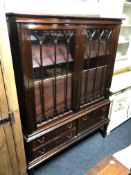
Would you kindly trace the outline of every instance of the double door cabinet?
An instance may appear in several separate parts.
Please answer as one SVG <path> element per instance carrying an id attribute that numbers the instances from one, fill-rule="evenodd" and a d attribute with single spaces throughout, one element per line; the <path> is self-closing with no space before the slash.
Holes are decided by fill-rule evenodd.
<path id="1" fill-rule="evenodd" d="M 121 19 L 95 18 L 60 16 L 52 16 L 17 14 L 7 14 L 7 19 L 14 69 L 21 117 L 28 169 L 31 170 L 37 165 L 74 143 L 95 130 L 100 129 L 105 133 L 108 122 L 109 98 L 109 90 L 111 82 L 119 33 L 121 23 Z"/>

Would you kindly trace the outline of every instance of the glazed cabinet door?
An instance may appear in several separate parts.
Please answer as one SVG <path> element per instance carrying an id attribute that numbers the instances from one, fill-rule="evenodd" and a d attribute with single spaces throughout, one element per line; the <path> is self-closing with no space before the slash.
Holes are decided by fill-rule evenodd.
<path id="1" fill-rule="evenodd" d="M 54 120 L 55 118 L 62 117 L 68 114 L 73 112 L 75 104 L 75 92 L 76 94 L 75 86 L 77 79 L 75 76 L 76 67 L 77 63 L 77 47 L 76 49 L 77 41 L 77 28 L 68 26 L 48 25 L 43 25 L 37 24 L 33 25 L 29 24 L 24 26 L 24 31 L 25 35 L 26 43 L 23 45 L 28 52 L 26 58 L 25 64 L 29 64 L 26 72 L 30 71 L 30 82 L 31 86 L 26 90 L 29 91 L 30 100 L 29 101 L 33 100 L 31 109 L 34 114 L 34 120 L 36 120 L 36 125 L 39 126 L 50 121 Z"/>
<path id="2" fill-rule="evenodd" d="M 83 35 L 84 39 L 83 40 L 83 53 L 82 57 L 83 61 L 81 68 L 81 75 L 80 80 L 81 84 L 80 89 L 80 100 L 79 98 L 80 103 L 79 106 L 81 107 L 86 105 L 91 104 L 97 101 L 99 101 L 103 99 L 108 98 L 109 83 L 110 69 L 111 64 L 110 66 L 111 61 L 113 62 L 112 58 L 113 54 L 112 55 L 113 39 L 113 27 L 111 26 L 108 27 L 100 25 L 102 26 L 84 26 Z"/>

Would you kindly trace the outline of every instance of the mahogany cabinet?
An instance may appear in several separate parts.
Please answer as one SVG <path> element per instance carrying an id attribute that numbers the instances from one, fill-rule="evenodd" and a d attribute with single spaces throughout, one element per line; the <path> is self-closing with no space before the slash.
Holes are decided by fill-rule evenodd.
<path id="1" fill-rule="evenodd" d="M 109 90 L 111 82 L 116 51 L 120 27 L 121 23 L 121 19 L 96 18 L 61 16 L 48 16 L 40 15 L 18 14 L 11 14 L 7 14 L 7 20 L 14 68 L 18 97 L 25 144 L 28 169 L 32 169 L 37 165 L 89 134 L 98 129 L 101 129 L 104 133 L 108 123 L 109 97 Z"/>

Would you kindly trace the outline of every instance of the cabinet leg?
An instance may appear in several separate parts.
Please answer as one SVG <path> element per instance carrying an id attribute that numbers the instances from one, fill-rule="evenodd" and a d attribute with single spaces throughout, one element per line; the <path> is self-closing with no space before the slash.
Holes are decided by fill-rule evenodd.
<path id="1" fill-rule="evenodd" d="M 29 171 L 28 169 L 28 175 L 34 175 L 34 169 L 30 169 Z"/>
<path id="2" fill-rule="evenodd" d="M 107 124 L 102 127 L 101 128 L 101 132 L 103 137 L 106 137 L 107 133 L 107 128 L 108 124 Z"/>

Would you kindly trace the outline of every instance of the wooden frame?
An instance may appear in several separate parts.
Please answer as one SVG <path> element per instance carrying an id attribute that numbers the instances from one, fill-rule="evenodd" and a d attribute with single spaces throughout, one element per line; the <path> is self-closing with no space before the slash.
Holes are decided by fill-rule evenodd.
<path id="1" fill-rule="evenodd" d="M 0 55 L 0 119 L 8 116 L 9 113 L 12 112 L 14 113 L 14 119 L 15 121 L 13 125 L 7 124 L 3 126 L 0 127 L 1 132 L 1 136 L 0 141 L 2 146 L 0 150 L 1 158 L 1 163 L 0 174 L 26 174 L 26 165 L 25 156 L 21 126 L 20 116 L 19 112 L 19 108 L 17 98 L 16 88 L 15 84 L 14 73 L 13 69 L 12 60 L 10 49 L 9 40 L 8 36 L 6 20 L 4 11 L 5 11 L 3 4 L 4 3 L 0 3 Z"/>
<path id="2" fill-rule="evenodd" d="M 7 19 L 10 39 L 15 75 L 22 122 L 24 133 L 26 152 L 29 171 L 38 164 L 59 152 L 68 146 L 76 142 L 85 136 L 98 129 L 100 129 L 105 135 L 107 125 L 109 121 L 108 119 L 109 101 L 109 91 L 113 70 L 119 33 L 121 21 L 121 19 L 97 18 L 54 16 L 31 15 L 15 14 L 7 14 Z M 68 71 L 68 63 L 70 51 L 68 46 L 66 50 L 67 54 L 65 75 L 60 75 L 59 79 L 56 73 L 57 61 L 57 51 L 56 47 L 59 37 L 66 36 L 66 32 L 73 29 L 75 32 L 75 42 L 72 42 L 74 48 L 74 68 L 71 74 L 72 79 L 72 83 L 67 83 L 65 95 L 70 88 L 72 92 L 71 99 L 71 109 L 63 112 L 62 114 L 56 113 L 56 105 L 60 110 L 61 108 L 57 103 L 57 99 L 60 104 L 60 102 L 64 96 L 62 97 L 64 81 L 69 79 L 70 75 Z M 47 66 L 43 60 L 49 53 L 42 53 L 46 50 L 44 45 L 43 38 L 49 39 L 54 31 L 54 37 L 51 41 L 54 45 L 54 52 L 53 63 L 54 69 L 54 76 L 46 80 L 44 72 L 45 67 Z M 40 80 L 38 81 L 40 84 L 40 93 L 38 93 L 38 86 L 34 92 L 37 82 L 34 78 L 33 73 L 33 64 L 32 59 L 34 52 L 38 56 L 39 54 L 39 60 Z M 54 114 L 46 120 L 37 121 L 36 116 L 36 112 L 42 103 L 43 110 L 42 117 L 45 117 L 45 106 L 47 111 L 49 106 L 53 106 L 53 99 L 54 101 Z M 35 49 L 32 45 L 31 34 L 33 30 L 38 41 L 38 46 L 39 50 L 32 52 L 32 48 Z M 86 100 L 84 104 L 81 103 L 81 98 L 87 98 L 92 94 L 90 101 Z M 91 62 L 91 65 L 86 67 L 85 62 Z M 40 103 L 36 108 L 35 100 Z M 58 91 L 57 93 L 57 86 L 60 86 Z M 47 86 L 46 82 L 49 82 L 48 87 Z M 34 142 L 37 143 L 34 148 Z M 45 98 L 45 94 L 49 97 Z M 44 97 L 47 101 L 43 101 Z M 56 94 L 53 97 L 52 93 Z M 59 94 L 58 99 L 57 98 L 58 92 Z M 51 105 L 48 106 L 49 102 Z M 62 81 L 58 83 L 61 79 Z"/>

